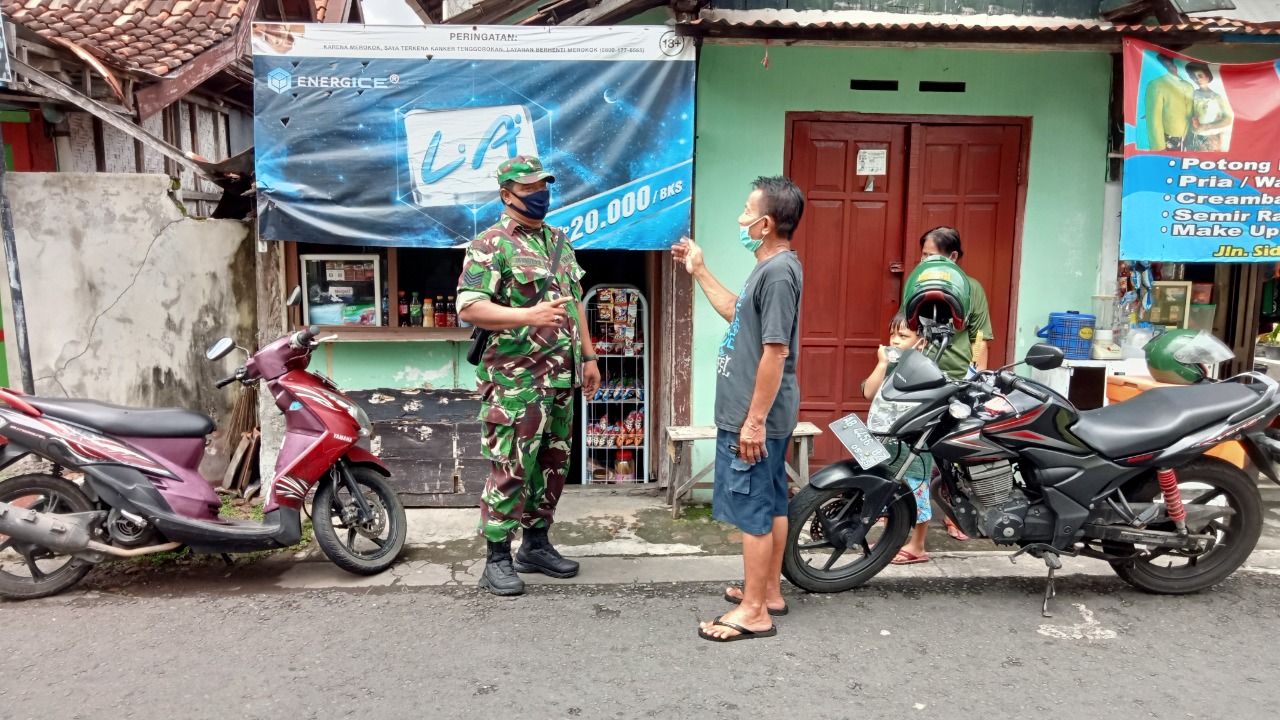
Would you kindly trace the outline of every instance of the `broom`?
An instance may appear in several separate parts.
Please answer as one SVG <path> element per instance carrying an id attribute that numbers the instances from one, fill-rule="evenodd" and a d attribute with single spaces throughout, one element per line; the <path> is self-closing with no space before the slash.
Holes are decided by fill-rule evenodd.
<path id="1" fill-rule="evenodd" d="M 234 404 L 227 428 L 227 450 L 231 455 L 230 464 L 224 477 L 223 489 L 240 491 L 248 483 L 247 473 L 241 472 L 241 465 L 251 461 L 254 454 L 250 450 L 257 437 L 258 417 L 258 393 L 255 385 L 241 385 L 240 392 Z"/>

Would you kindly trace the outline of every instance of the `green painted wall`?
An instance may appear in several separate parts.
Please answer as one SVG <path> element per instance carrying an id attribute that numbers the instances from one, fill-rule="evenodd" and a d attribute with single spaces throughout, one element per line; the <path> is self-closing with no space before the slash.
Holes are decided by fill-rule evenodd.
<path id="1" fill-rule="evenodd" d="M 783 173 L 786 111 L 853 111 L 871 113 L 1012 116 L 1032 118 L 1028 190 L 1024 218 L 1016 348 L 1020 355 L 1034 342 L 1034 326 L 1043 324 L 1052 310 L 1089 309 L 1096 284 L 1101 236 L 1111 58 L 1102 52 L 1002 52 L 937 49 L 890 49 L 770 46 L 770 69 L 761 65 L 765 46 L 707 45 L 702 48 L 699 68 L 695 195 L 695 236 L 704 247 L 710 269 L 731 289 L 740 288 L 754 261 L 738 244 L 736 221 L 754 177 Z M 715 355 L 726 324 L 696 291 L 694 357 L 694 423 L 710 424 L 713 412 Z M 900 80 L 899 92 L 853 92 L 848 88 L 851 78 Z M 918 93 L 919 80 L 965 81 L 968 91 L 962 94 Z M 832 308 L 839 312 L 857 312 L 858 308 Z"/>
<path id="2" fill-rule="evenodd" d="M 346 390 L 396 389 L 429 387 L 434 389 L 475 388 L 475 367 L 465 361 L 468 343 L 437 341 L 413 341 L 409 342 L 350 342 L 328 343 L 323 346 L 326 353 L 313 357 L 311 369 L 326 373 L 340 387 Z"/>

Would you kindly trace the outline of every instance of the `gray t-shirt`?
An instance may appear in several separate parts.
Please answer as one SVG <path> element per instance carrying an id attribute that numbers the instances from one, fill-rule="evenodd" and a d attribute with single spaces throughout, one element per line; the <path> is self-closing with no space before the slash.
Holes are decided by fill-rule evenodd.
<path id="1" fill-rule="evenodd" d="M 721 344 L 718 359 L 714 423 L 722 430 L 739 433 L 749 411 L 764 343 L 781 343 L 790 346 L 780 386 L 766 421 L 766 438 L 774 439 L 791 437 L 797 421 L 800 397 L 795 371 L 799 352 L 799 314 L 803 281 L 801 265 L 794 251 L 787 251 L 758 263 L 749 276 L 736 304 L 734 318 Z"/>

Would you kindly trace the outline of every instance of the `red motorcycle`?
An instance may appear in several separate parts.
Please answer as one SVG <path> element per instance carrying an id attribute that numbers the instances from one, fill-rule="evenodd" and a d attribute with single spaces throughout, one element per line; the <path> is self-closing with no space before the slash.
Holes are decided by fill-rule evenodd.
<path id="1" fill-rule="evenodd" d="M 82 485 L 53 474 L 27 474 L 0 482 L 0 598 L 29 599 L 53 595 L 77 583 L 96 564 L 110 558 L 141 556 L 188 546 L 194 553 L 235 553 L 285 548 L 298 544 L 302 533 L 301 511 L 309 494 L 316 539 L 326 556 L 345 571 L 373 575 L 392 565 L 407 539 L 405 508 L 385 479 L 391 474 L 378 458 L 359 444 L 372 433 L 368 415 L 326 378 L 307 371 L 319 329 L 313 327 L 281 338 L 252 354 L 235 374 L 218 382 L 217 387 L 263 380 L 286 419 L 286 433 L 260 523 L 220 517 L 221 500 L 197 469 L 215 422 L 205 414 L 181 409 L 136 409 L 77 399 L 38 398 L 0 387 L 0 470 L 31 454 L 84 474 Z M 237 348 L 230 338 L 222 338 L 205 353 L 209 360 L 220 360 Z"/>

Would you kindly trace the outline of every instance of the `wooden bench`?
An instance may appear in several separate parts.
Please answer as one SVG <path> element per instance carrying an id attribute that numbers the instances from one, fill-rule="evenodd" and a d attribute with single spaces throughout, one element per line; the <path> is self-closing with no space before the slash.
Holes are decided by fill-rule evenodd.
<path id="1" fill-rule="evenodd" d="M 695 474 L 692 472 L 693 454 L 693 443 L 700 440 L 714 440 L 718 434 L 715 426 L 672 426 L 667 429 L 668 501 L 672 508 L 673 518 L 679 518 L 681 502 L 685 494 L 696 488 L 709 488 L 712 482 L 700 482 L 714 470 L 714 460 Z M 813 453 L 813 438 L 823 433 L 818 427 L 809 422 L 801 422 L 796 426 L 791 439 L 791 459 L 787 466 L 787 473 L 792 482 L 802 487 L 809 483 L 809 460 Z"/>

